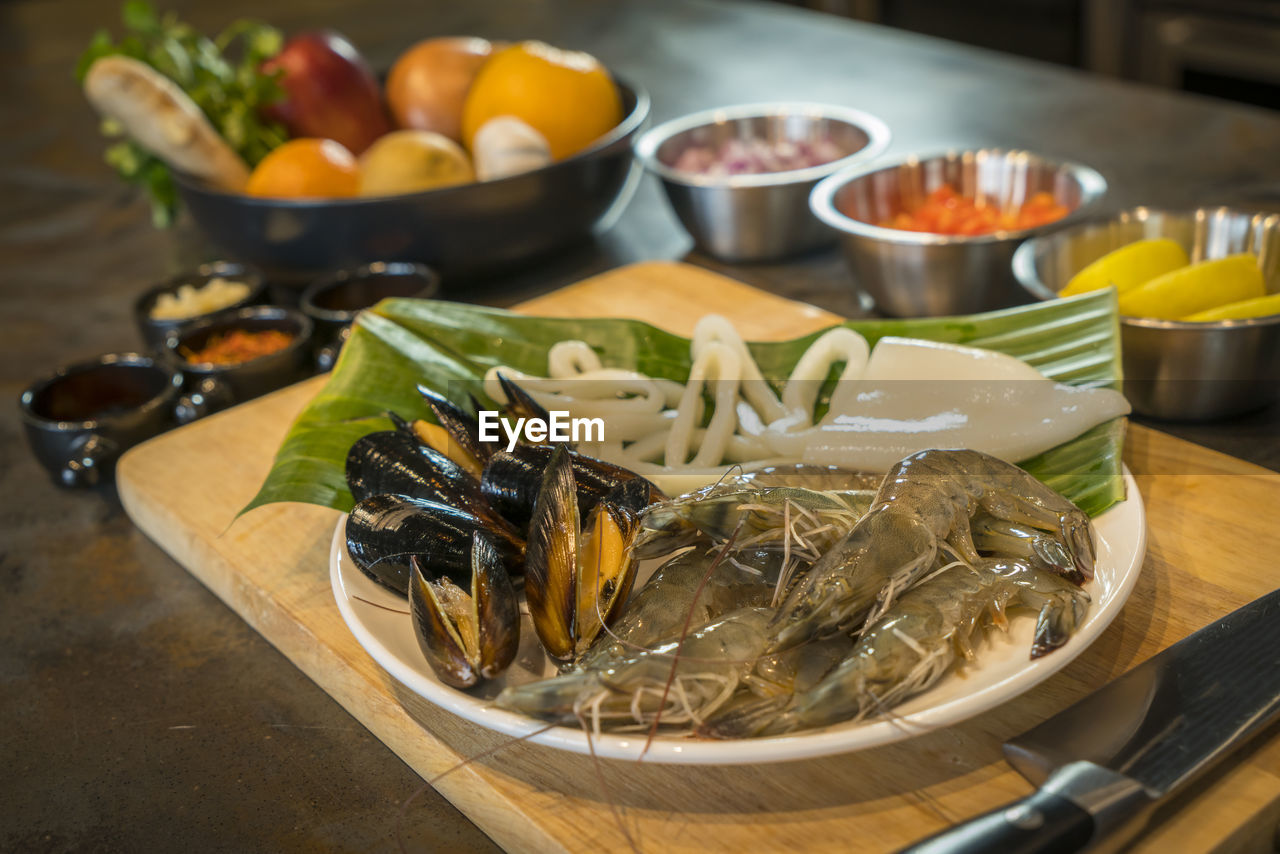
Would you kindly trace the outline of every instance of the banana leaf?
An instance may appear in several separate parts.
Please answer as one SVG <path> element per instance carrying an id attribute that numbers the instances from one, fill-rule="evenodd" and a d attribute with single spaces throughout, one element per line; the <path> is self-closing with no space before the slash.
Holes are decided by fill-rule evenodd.
<path id="1" fill-rule="evenodd" d="M 581 339 L 597 351 L 606 366 L 629 367 L 651 376 L 685 381 L 690 369 L 689 340 L 634 320 L 529 317 L 498 309 L 440 301 L 390 299 L 361 314 L 326 385 L 293 423 L 259 492 L 240 513 L 274 502 L 305 502 L 347 511 L 353 503 L 344 478 L 345 457 L 352 442 L 370 431 L 390 429 L 389 410 L 407 418 L 431 417 L 414 387 L 422 382 L 467 408 L 469 394 L 492 406 L 482 389 L 483 374 L 494 365 L 508 365 L 527 373 L 545 374 L 547 350 L 558 340 Z M 1052 379 L 1074 385 L 1119 387 L 1121 376 L 1118 316 L 1114 291 L 1107 291 L 965 317 L 900 320 L 858 320 L 845 323 L 873 343 L 886 335 L 907 336 L 988 348 L 1021 358 Z M 1120 463 L 1124 419 L 1115 418 L 1021 465 L 1094 516 L 1125 497 Z M 803 351 L 822 333 L 816 332 L 787 342 L 755 342 L 749 346 L 766 379 L 784 379 Z"/>

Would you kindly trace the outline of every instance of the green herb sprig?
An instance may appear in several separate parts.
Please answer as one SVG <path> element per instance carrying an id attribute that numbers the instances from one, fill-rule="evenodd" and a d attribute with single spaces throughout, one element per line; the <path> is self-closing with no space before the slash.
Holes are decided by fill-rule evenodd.
<path id="1" fill-rule="evenodd" d="M 284 95 L 276 77 L 262 72 L 261 63 L 279 52 L 284 41 L 280 30 L 260 21 L 239 19 L 214 38 L 205 36 L 170 12 L 160 16 L 146 0 L 128 0 L 121 9 L 125 33 L 117 43 L 106 29 L 96 33 L 75 67 L 76 78 L 82 82 L 92 63 L 107 55 L 124 55 L 146 63 L 175 82 L 199 106 L 214 127 L 251 168 L 288 137 L 283 125 L 265 118 L 261 110 Z M 117 122 L 103 121 L 102 132 L 113 141 L 105 151 L 105 159 L 125 180 L 141 185 L 151 197 L 153 221 L 159 228 L 172 224 L 179 204 L 171 172 L 164 162 L 124 134 Z"/>

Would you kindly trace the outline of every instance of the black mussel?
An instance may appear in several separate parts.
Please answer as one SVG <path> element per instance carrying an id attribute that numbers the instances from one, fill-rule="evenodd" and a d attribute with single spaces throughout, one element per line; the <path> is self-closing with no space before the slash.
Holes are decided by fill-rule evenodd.
<path id="1" fill-rule="evenodd" d="M 500 451 L 494 454 L 486 465 L 481 480 L 482 491 L 493 507 L 505 518 L 517 525 L 524 525 L 530 520 L 544 474 L 557 445 L 519 445 L 511 451 Z M 568 450 L 572 464 L 582 523 L 598 501 L 622 484 L 636 479 L 644 485 L 647 504 L 666 498 L 656 486 L 628 469 Z"/>
<path id="2" fill-rule="evenodd" d="M 575 472 L 569 450 L 558 446 L 551 455 L 541 482 L 530 526 L 525 568 L 525 592 L 532 620 L 545 649 L 554 658 L 569 661 L 585 652 L 603 628 L 618 616 L 635 580 L 636 564 L 630 548 L 639 529 L 639 513 L 648 501 L 647 483 L 634 479 L 596 503 L 583 525 L 580 520 Z"/>
<path id="3" fill-rule="evenodd" d="M 445 683 L 458 688 L 472 687 L 482 680 L 496 677 L 511 664 L 518 650 L 520 618 L 516 594 L 499 551 L 492 538 L 480 531 L 474 531 L 469 551 L 470 577 L 468 587 L 460 587 L 448 574 L 438 575 L 416 555 L 409 559 L 412 572 L 409 596 L 411 617 L 418 645 L 435 673 Z"/>
<path id="4" fill-rule="evenodd" d="M 464 472 L 458 465 L 436 450 L 399 431 L 380 431 L 363 436 L 353 444 L 346 458 L 345 470 L 347 482 L 354 499 L 358 501 L 375 494 L 401 494 L 451 504 L 470 503 L 483 499 L 476 481 Z"/>
<path id="5" fill-rule="evenodd" d="M 447 504 L 467 510 L 482 519 L 506 539 L 519 539 L 516 529 L 493 509 L 481 491 L 479 481 L 442 453 L 418 440 L 411 430 L 400 429 L 369 434 L 354 442 L 345 462 L 347 483 L 356 502 L 377 494 L 397 494 Z M 401 426 L 404 420 L 396 419 Z"/>
<path id="6" fill-rule="evenodd" d="M 522 388 L 502 374 L 496 373 L 497 379 L 506 399 L 506 403 L 503 408 L 507 414 L 518 418 L 537 419 L 545 423 L 551 423 L 551 417 L 549 412 Z"/>
<path id="7" fill-rule="evenodd" d="M 524 544 L 518 539 L 488 525 L 483 519 L 464 509 L 437 502 L 400 495 L 380 494 L 371 496 L 357 503 L 348 517 L 345 528 L 348 550 L 356 566 L 373 580 L 403 595 L 407 595 L 411 573 L 409 558 L 415 555 L 437 575 L 450 575 L 459 584 L 464 584 L 470 570 L 471 541 L 477 530 L 491 537 L 508 570 L 514 573 L 520 568 Z"/>
<path id="8" fill-rule="evenodd" d="M 417 419 L 412 422 L 407 421 L 394 412 L 387 413 L 395 425 L 397 431 L 413 439 L 419 443 L 443 455 L 478 482 L 484 465 L 470 453 L 464 449 L 463 445 L 453 440 L 449 432 L 439 424 L 433 423 L 424 419 Z"/>

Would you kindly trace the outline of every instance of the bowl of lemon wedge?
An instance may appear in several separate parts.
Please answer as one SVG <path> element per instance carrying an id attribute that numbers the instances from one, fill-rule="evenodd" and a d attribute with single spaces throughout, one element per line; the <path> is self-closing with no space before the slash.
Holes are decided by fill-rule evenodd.
<path id="1" fill-rule="evenodd" d="M 1013 273 L 1031 295 L 1045 301 L 1114 286 L 1121 317 L 1125 392 L 1136 412 L 1149 416 L 1174 420 L 1206 420 L 1236 415 L 1273 404 L 1280 396 L 1280 213 L 1218 207 L 1176 211 L 1139 207 L 1025 241 L 1013 255 Z"/>

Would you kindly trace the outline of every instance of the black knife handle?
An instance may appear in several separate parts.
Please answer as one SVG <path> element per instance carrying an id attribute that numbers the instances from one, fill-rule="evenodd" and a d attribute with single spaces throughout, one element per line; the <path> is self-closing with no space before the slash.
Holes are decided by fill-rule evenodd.
<path id="1" fill-rule="evenodd" d="M 1094 821 L 1090 813 L 1065 797 L 1042 789 L 1023 799 L 941 832 L 904 849 L 900 854 L 1066 854 L 1083 850 L 1094 834 Z"/>

